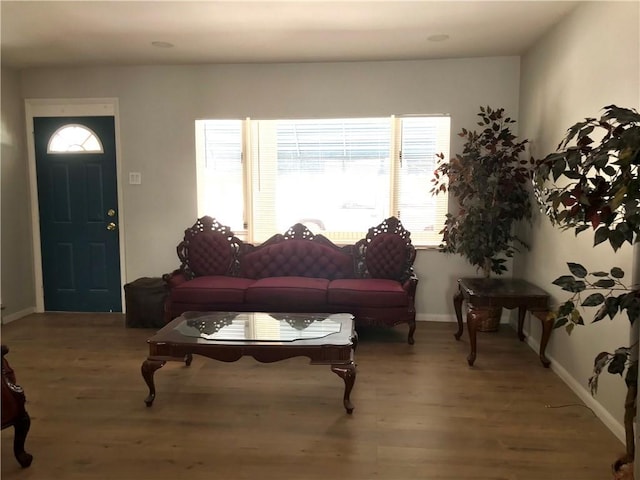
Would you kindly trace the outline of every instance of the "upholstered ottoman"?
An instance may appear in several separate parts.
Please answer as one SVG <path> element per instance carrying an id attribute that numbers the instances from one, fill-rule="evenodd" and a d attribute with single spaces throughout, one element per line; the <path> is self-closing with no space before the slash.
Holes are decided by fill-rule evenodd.
<path id="1" fill-rule="evenodd" d="M 168 291 L 165 283 L 161 278 L 153 277 L 142 277 L 124 286 L 126 310 L 126 327 L 149 328 L 161 328 L 164 324 L 164 304 Z"/>

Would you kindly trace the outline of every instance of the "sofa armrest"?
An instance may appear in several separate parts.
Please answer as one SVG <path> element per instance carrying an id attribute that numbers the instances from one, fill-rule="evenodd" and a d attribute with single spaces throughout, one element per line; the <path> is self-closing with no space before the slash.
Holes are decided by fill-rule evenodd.
<path id="1" fill-rule="evenodd" d="M 408 293 L 410 297 L 415 298 L 415 294 L 417 289 L 418 279 L 417 275 L 416 274 L 412 272 L 411 276 L 406 280 L 402 283 L 402 288 Z"/>
<path id="2" fill-rule="evenodd" d="M 177 269 L 169 273 L 162 275 L 162 280 L 166 283 L 168 288 L 172 289 L 181 284 L 189 280 L 188 279 L 184 272 L 180 269 Z"/>

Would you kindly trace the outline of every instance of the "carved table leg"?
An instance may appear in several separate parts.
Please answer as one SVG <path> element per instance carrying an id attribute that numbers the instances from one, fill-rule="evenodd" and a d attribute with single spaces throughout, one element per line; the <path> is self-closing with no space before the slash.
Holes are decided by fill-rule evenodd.
<path id="1" fill-rule="evenodd" d="M 454 334 L 455 340 L 459 340 L 463 332 L 462 309 L 463 295 L 461 291 L 459 291 L 454 294 L 453 300 L 456 317 L 458 325 L 458 331 Z"/>
<path id="2" fill-rule="evenodd" d="M 524 341 L 525 340 L 525 336 L 523 331 L 523 327 L 527 309 L 526 308 L 526 307 L 521 306 L 519 307 L 518 308 L 518 329 L 517 334 L 520 341 Z"/>
<path id="3" fill-rule="evenodd" d="M 414 333 L 416 329 L 416 323 L 415 318 L 413 321 L 409 323 L 408 342 L 408 344 L 413 345 L 414 343 Z"/>
<path id="4" fill-rule="evenodd" d="M 144 379 L 146 383 L 149 388 L 149 394 L 144 400 L 148 408 L 151 406 L 155 398 L 155 388 L 154 381 L 153 377 L 156 370 L 162 367 L 166 362 L 164 361 L 147 359 L 143 363 L 141 367 L 141 372 Z"/>
<path id="5" fill-rule="evenodd" d="M 355 382 L 356 372 L 355 364 L 352 362 L 345 365 L 332 365 L 331 370 L 343 379 L 345 384 L 345 390 L 343 400 L 344 406 L 348 414 L 352 414 L 354 407 L 350 400 L 350 394 Z"/>
<path id="6" fill-rule="evenodd" d="M 24 468 L 28 467 L 32 464 L 33 456 L 25 451 L 24 446 L 31 422 L 28 413 L 25 411 L 22 416 L 21 416 L 14 421 L 14 437 L 13 448 L 15 457 L 20 465 Z"/>
<path id="7" fill-rule="evenodd" d="M 553 320 L 546 318 L 546 312 L 542 312 L 536 315 L 541 320 L 542 324 L 542 335 L 540 345 L 540 349 L 539 356 L 540 360 L 545 368 L 549 368 L 551 362 L 548 359 L 545 354 L 546 349 L 553 327 Z"/>
<path id="8" fill-rule="evenodd" d="M 470 306 L 467 313 L 467 326 L 470 344 L 470 353 L 467 358 L 469 366 L 473 366 L 473 364 L 476 358 L 477 348 L 476 342 L 477 332 L 477 326 L 478 322 L 482 319 L 482 315 L 481 311 L 474 309 Z"/>

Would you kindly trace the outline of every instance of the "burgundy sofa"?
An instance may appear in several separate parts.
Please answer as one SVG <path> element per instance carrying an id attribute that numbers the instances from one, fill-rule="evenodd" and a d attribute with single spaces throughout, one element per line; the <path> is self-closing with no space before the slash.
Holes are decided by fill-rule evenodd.
<path id="1" fill-rule="evenodd" d="M 230 311 L 351 313 L 355 318 L 356 330 L 359 325 L 392 326 L 405 323 L 409 325 L 408 344 L 414 344 L 415 320 L 415 294 L 418 280 L 412 269 L 416 253 L 410 239 L 410 234 L 396 217 L 390 217 L 377 226 L 370 228 L 368 234 L 354 245 L 338 246 L 322 235 L 315 235 L 302 224 L 296 224 L 283 234 L 275 235 L 259 246 L 240 241 L 230 229 L 206 215 L 185 231 L 184 238 L 176 249 L 181 263 L 180 268 L 163 276 L 169 291 L 165 305 L 165 321 L 169 321 L 187 311 Z"/>

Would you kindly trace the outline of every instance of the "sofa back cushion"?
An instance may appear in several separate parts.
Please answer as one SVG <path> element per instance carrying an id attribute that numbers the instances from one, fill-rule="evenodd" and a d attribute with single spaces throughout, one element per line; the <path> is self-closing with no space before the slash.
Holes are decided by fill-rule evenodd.
<path id="1" fill-rule="evenodd" d="M 389 279 L 399 280 L 406 268 L 407 254 L 408 253 L 406 243 L 404 239 L 398 235 L 390 233 L 385 233 L 378 235 L 372 239 L 366 250 L 365 260 L 368 272 L 372 278 Z"/>
<path id="2" fill-rule="evenodd" d="M 416 253 L 410 239 L 410 233 L 403 226 L 397 217 L 389 217 L 375 227 L 370 228 L 365 238 L 356 243 L 354 247 L 356 262 L 356 268 L 359 278 L 373 278 L 394 280 L 404 282 L 413 276 L 413 265 Z"/>
<path id="3" fill-rule="evenodd" d="M 317 242 L 312 239 L 285 239 L 281 236 L 275 241 L 269 240 L 253 251 L 243 255 L 241 260 L 240 275 L 245 277 L 257 279 L 272 277 L 292 276 L 322 278 L 331 280 L 339 278 L 354 278 L 353 258 L 350 254 L 340 251 L 337 246 L 325 245 Z"/>
<path id="4" fill-rule="evenodd" d="M 202 276 L 225 275 L 229 270 L 231 265 L 234 260 L 234 252 L 228 240 L 225 236 L 215 232 L 201 232 L 191 240 L 189 246 L 188 265 L 190 269 L 196 277 Z"/>
<path id="5" fill-rule="evenodd" d="M 211 216 L 203 216 L 197 220 L 195 224 L 186 230 L 183 240 L 177 247 L 177 253 L 181 263 L 181 270 L 187 279 L 203 276 L 222 275 L 232 275 L 237 272 L 239 251 L 242 247 L 242 243 L 227 226 L 221 224 Z"/>

